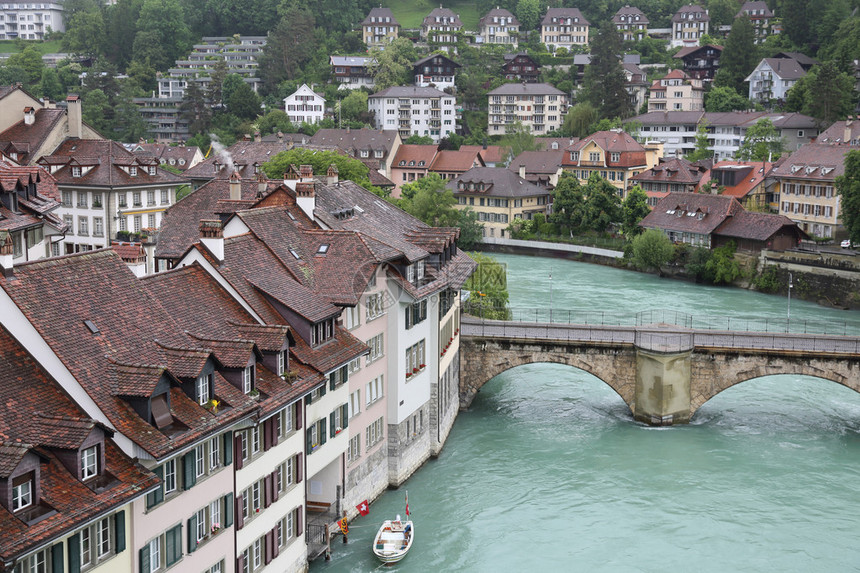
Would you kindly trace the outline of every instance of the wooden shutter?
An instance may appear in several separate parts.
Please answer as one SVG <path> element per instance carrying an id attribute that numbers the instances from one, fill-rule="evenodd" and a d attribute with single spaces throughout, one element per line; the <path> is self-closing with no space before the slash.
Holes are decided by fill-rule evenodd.
<path id="1" fill-rule="evenodd" d="M 69 537 L 67 541 L 68 555 L 68 565 L 69 573 L 80 573 L 80 534 L 78 533 Z"/>
<path id="2" fill-rule="evenodd" d="M 51 548 L 51 555 L 52 573 L 64 573 L 63 546 L 63 542 L 54 544 Z"/>
<path id="3" fill-rule="evenodd" d="M 244 438 L 242 432 L 236 432 L 234 437 L 235 469 L 240 471 L 243 467 L 243 463 L 242 448 Z"/>
<path id="4" fill-rule="evenodd" d="M 237 495 L 235 499 L 236 499 L 235 509 L 236 529 L 241 529 L 244 525 L 244 515 L 242 510 L 243 500 L 243 495 Z"/>
<path id="5" fill-rule="evenodd" d="M 139 568 L 141 573 L 150 573 L 150 550 L 148 542 L 140 549 L 139 554 Z"/>
<path id="6" fill-rule="evenodd" d="M 344 430 L 346 430 L 348 426 L 348 404 L 344 403 L 341 407 L 342 411 L 341 417 L 343 426 L 342 426 Z"/>
<path id="7" fill-rule="evenodd" d="M 272 444 L 272 434 L 271 430 L 274 425 L 271 418 L 270 418 L 263 421 L 262 425 L 263 439 L 263 450 L 267 451 L 271 448 Z"/>
<path id="8" fill-rule="evenodd" d="M 312 450 L 313 445 L 311 427 L 309 427 L 306 431 L 306 451 L 310 453 Z"/>
<path id="9" fill-rule="evenodd" d="M 196 461 L 195 450 L 190 451 L 182 457 L 183 463 L 183 486 L 186 491 L 196 484 L 196 472 L 195 463 Z"/>
<path id="10" fill-rule="evenodd" d="M 304 511 L 303 505 L 296 509 L 296 518 L 295 520 L 296 526 L 295 536 L 303 535 L 303 528 L 302 519 Z"/>
<path id="11" fill-rule="evenodd" d="M 240 573 L 243 571 L 244 567 L 244 554 L 239 554 L 239 555 L 236 560 L 236 571 Z"/>
<path id="12" fill-rule="evenodd" d="M 187 551 L 189 554 L 195 551 L 197 543 L 196 537 L 197 519 L 196 512 L 188 519 L 187 524 L 188 528 L 187 535 Z"/>
<path id="13" fill-rule="evenodd" d="M 303 478 L 303 455 L 304 454 L 300 453 L 296 455 L 296 483 L 300 483 Z"/>
<path id="14" fill-rule="evenodd" d="M 279 489 L 277 475 L 277 470 L 272 472 L 271 476 L 272 482 L 272 503 L 276 502 L 279 498 Z"/>
<path id="15" fill-rule="evenodd" d="M 273 541 L 272 546 L 272 558 L 273 560 L 278 557 L 279 553 L 279 546 L 277 542 L 277 529 L 278 525 L 272 530 L 272 537 Z M 282 530 L 282 540 L 284 533 Z"/>
<path id="16" fill-rule="evenodd" d="M 158 489 L 146 495 L 146 499 L 147 509 L 148 509 L 162 502 L 164 497 L 163 470 L 163 466 L 158 466 L 152 470 L 159 479 L 159 485 Z"/>
<path id="17" fill-rule="evenodd" d="M 225 466 L 232 464 L 233 460 L 233 431 L 229 431 L 223 434 L 223 462 Z"/>
<path id="18" fill-rule="evenodd" d="M 319 422 L 320 426 L 319 437 L 320 435 L 320 444 L 325 444 L 327 440 L 326 429 L 326 419 L 322 418 Z"/>
<path id="19" fill-rule="evenodd" d="M 125 523 L 125 513 L 123 509 L 115 514 L 114 521 L 115 543 L 115 553 L 120 553 L 125 550 L 126 546 Z"/>
<path id="20" fill-rule="evenodd" d="M 274 544 L 274 538 L 273 531 L 270 531 L 265 534 L 265 564 L 268 565 L 272 560 L 272 547 Z"/>
<path id="21" fill-rule="evenodd" d="M 234 497 L 232 493 L 229 493 L 224 496 L 224 526 L 225 528 L 229 527 L 233 525 L 234 515 Z"/>
<path id="22" fill-rule="evenodd" d="M 263 478 L 263 507 L 268 508 L 271 503 L 272 493 L 272 475 L 268 475 Z"/>
<path id="23" fill-rule="evenodd" d="M 303 426 L 303 412 L 304 408 L 300 400 L 294 404 L 294 410 L 295 430 L 300 430 Z"/>
<path id="24" fill-rule="evenodd" d="M 330 437 L 334 437 L 336 434 L 336 415 L 334 411 L 330 413 L 329 422 L 329 426 Z"/>

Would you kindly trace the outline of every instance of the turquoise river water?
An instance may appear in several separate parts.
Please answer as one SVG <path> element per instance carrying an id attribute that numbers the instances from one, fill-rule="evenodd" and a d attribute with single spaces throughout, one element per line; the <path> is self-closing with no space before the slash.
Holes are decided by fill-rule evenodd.
<path id="1" fill-rule="evenodd" d="M 701 407 L 689 425 L 655 429 L 633 421 L 626 404 L 601 380 L 571 367 L 538 363 L 509 370 L 485 385 L 470 409 L 461 413 L 439 458 L 429 461 L 399 490 L 387 492 L 371 506 L 370 515 L 353 521 L 347 546 L 336 540 L 331 562 L 313 562 L 311 572 L 564 571 L 651 572 L 837 572 L 860 571 L 860 394 L 832 382 L 808 377 L 774 376 L 752 380 L 725 391 Z M 784 318 L 788 300 L 741 290 L 698 286 L 594 265 L 526 256 L 497 256 L 507 266 L 512 306 L 527 307 L 547 304 L 551 287 L 553 308 L 632 313 L 657 307 L 697 314 L 760 318 Z M 417 529 L 413 550 L 399 565 L 384 567 L 376 561 L 369 546 L 380 521 L 403 511 L 405 490 Z M 791 318 L 845 323 L 848 333 L 860 334 L 860 313 L 827 309 L 792 299 Z"/>

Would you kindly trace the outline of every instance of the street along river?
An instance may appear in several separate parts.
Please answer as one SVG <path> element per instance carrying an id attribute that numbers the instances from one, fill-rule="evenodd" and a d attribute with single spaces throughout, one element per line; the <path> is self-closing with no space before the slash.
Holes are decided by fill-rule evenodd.
<path id="1" fill-rule="evenodd" d="M 704 404 L 689 425 L 655 429 L 633 421 L 627 406 L 605 383 L 581 371 L 561 365 L 535 364 L 508 370 L 484 386 L 469 411 L 461 413 L 439 458 L 426 463 L 401 489 L 388 492 L 372 504 L 369 516 L 352 521 L 347 546 L 336 539 L 331 562 L 315 561 L 311 572 L 362 572 L 383 569 L 371 553 L 371 540 L 380 521 L 403 511 L 405 489 L 417 531 L 414 546 L 403 562 L 385 570 L 407 572 L 450 571 L 608 571 L 612 572 L 727 571 L 833 572 L 860 571 L 860 394 L 832 382 L 807 377 L 777 376 L 755 379 L 731 388 Z M 512 306 L 523 308 L 551 305 L 558 309 L 632 315 L 643 310 L 666 309 L 697 315 L 779 320 L 787 315 L 787 299 L 737 289 L 705 287 L 588 264 L 524 256 L 497 256 L 507 266 Z M 828 309 L 792 299 L 791 322 L 807 320 L 842 326 L 848 334 L 860 334 L 860 313 Z"/>

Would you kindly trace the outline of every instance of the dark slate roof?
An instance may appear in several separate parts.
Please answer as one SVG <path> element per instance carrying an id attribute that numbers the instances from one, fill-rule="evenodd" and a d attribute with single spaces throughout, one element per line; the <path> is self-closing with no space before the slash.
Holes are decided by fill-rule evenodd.
<path id="1" fill-rule="evenodd" d="M 798 61 L 790 58 L 765 58 L 763 61 L 772 69 L 774 73 L 782 79 L 798 79 L 802 77 L 806 74 L 806 70 L 802 67 Z"/>
<path id="2" fill-rule="evenodd" d="M 391 152 L 397 140 L 398 134 L 397 130 L 349 129 L 333 129 L 325 128 L 319 130 L 311 137 L 310 142 L 315 145 L 323 145 L 335 147 L 347 151 L 358 149 L 377 150 L 383 150 L 386 155 Z"/>
<path id="3" fill-rule="evenodd" d="M 479 25 L 484 26 L 489 26 L 494 24 L 493 17 L 502 17 L 506 18 L 506 25 L 512 25 L 519 26 L 520 22 L 516 18 L 509 10 L 497 7 L 489 10 L 479 21 Z"/>
<path id="4" fill-rule="evenodd" d="M 698 186 L 704 171 L 686 159 L 680 158 L 671 158 L 669 159 L 661 159 L 659 164 L 632 177 L 631 180 L 638 182 L 672 183 Z"/>
<path id="5" fill-rule="evenodd" d="M 796 179 L 804 179 L 812 181 L 834 181 L 836 177 L 844 174 L 844 157 L 849 151 L 860 149 L 860 147 L 841 144 L 811 143 L 803 146 L 792 154 L 783 162 L 773 169 L 772 176 L 779 178 Z"/>
<path id="6" fill-rule="evenodd" d="M 747 0 L 741 7 L 735 18 L 739 17 L 746 13 L 752 18 L 770 18 L 774 16 L 773 12 L 768 8 L 767 3 L 762 0 Z M 760 13 L 753 16 L 750 12 L 756 11 Z"/>
<path id="7" fill-rule="evenodd" d="M 466 193 L 471 194 L 478 194 L 495 197 L 518 198 L 540 196 L 550 196 L 548 191 L 520 177 L 517 173 L 505 168 L 475 167 L 449 182 L 446 187 L 456 194 Z M 460 189 L 460 184 L 484 184 L 484 191 L 465 189 Z"/>
<path id="8" fill-rule="evenodd" d="M 620 8 L 618 10 L 612 17 L 612 21 L 617 24 L 637 23 L 640 24 L 648 24 L 649 20 L 641 10 L 637 7 L 632 7 L 628 5 Z M 622 19 L 622 17 L 639 16 L 639 20 L 632 21 L 628 19 Z"/>
<path id="9" fill-rule="evenodd" d="M 684 58 L 691 55 L 694 55 L 701 50 L 704 50 L 710 48 L 716 50 L 721 53 L 724 48 L 721 46 L 712 44 L 708 44 L 703 46 L 686 46 L 681 48 L 678 52 L 674 54 L 673 58 L 683 59 Z"/>
<path id="10" fill-rule="evenodd" d="M 732 197 L 719 195 L 688 193 L 671 193 L 659 201 L 649 214 L 640 222 L 640 226 L 647 228 L 655 228 L 680 232 L 689 232 L 707 235 L 712 233 L 730 217 L 744 210 L 737 200 Z"/>
<path id="11" fill-rule="evenodd" d="M 551 85 L 546 83 L 506 83 L 491 91 L 486 95 L 514 95 L 518 96 L 539 95 L 565 95 L 565 93 Z"/>
<path id="12" fill-rule="evenodd" d="M 365 19 L 360 23 L 363 26 L 384 24 L 390 26 L 400 26 L 400 25 L 395 18 L 390 8 L 381 6 L 372 8 Z M 379 18 L 384 18 L 386 17 L 390 18 L 390 21 L 386 22 L 384 21 L 380 22 Z M 375 17 L 378 19 L 374 22 L 371 22 L 371 17 Z"/>
<path id="13" fill-rule="evenodd" d="M 393 86 L 377 92 L 369 96 L 371 98 L 384 98 L 388 97 L 393 98 L 432 98 L 453 97 L 438 89 L 430 87 L 406 86 Z"/>
<path id="14" fill-rule="evenodd" d="M 710 20 L 709 16 L 704 8 L 699 5 L 692 3 L 681 7 L 673 16 L 671 21 L 676 22 L 683 22 L 688 21 L 705 22 Z M 683 18 L 681 15 L 685 13 L 693 15 L 693 17 Z M 694 16 L 697 13 L 701 14 L 697 20 Z"/>
<path id="15" fill-rule="evenodd" d="M 751 212 L 743 210 L 726 220 L 719 228 L 714 231 L 716 235 L 761 241 L 765 241 L 784 228 L 792 229 L 799 231 L 797 224 L 787 217 L 775 214 Z"/>
<path id="16" fill-rule="evenodd" d="M 294 147 L 294 141 L 287 136 L 281 141 L 239 141 L 225 150 L 212 152 L 210 156 L 203 161 L 185 171 L 182 176 L 195 180 L 228 179 L 234 169 L 239 171 L 240 175 L 243 179 L 254 179 L 258 173 L 258 167 L 269 161 L 280 152 L 289 150 Z"/>
<path id="17" fill-rule="evenodd" d="M 438 8 L 434 8 L 423 20 L 423 26 L 428 27 L 432 27 L 438 24 L 435 20 L 436 17 L 444 18 L 448 18 L 448 26 L 457 27 L 462 27 L 462 22 L 457 14 L 455 14 L 450 8 L 445 8 L 441 6 Z"/>
<path id="18" fill-rule="evenodd" d="M 542 20 L 541 25 L 552 25 L 552 18 L 578 19 L 578 23 L 587 26 L 591 24 L 586 20 L 578 8 L 548 8 L 547 11 Z"/>
<path id="19" fill-rule="evenodd" d="M 557 173 L 561 166 L 565 148 L 560 149 L 541 151 L 523 151 L 510 162 L 508 169 L 515 173 L 519 173 L 519 167 L 524 165 L 527 178 L 531 175 L 548 175 Z"/>

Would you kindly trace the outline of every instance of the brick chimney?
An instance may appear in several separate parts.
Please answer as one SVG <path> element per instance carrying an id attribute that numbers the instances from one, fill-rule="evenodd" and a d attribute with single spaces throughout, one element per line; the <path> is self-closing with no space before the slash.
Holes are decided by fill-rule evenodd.
<path id="1" fill-rule="evenodd" d="M 339 172 L 337 166 L 331 163 L 327 170 L 326 181 L 327 185 L 333 185 L 339 182 Z"/>
<path id="2" fill-rule="evenodd" d="M 233 171 L 230 176 L 229 181 L 229 196 L 230 200 L 236 201 L 241 200 L 242 196 L 241 187 L 241 178 L 237 171 Z"/>
<path id="3" fill-rule="evenodd" d="M 67 104 L 67 109 L 68 131 L 69 137 L 78 138 L 82 138 L 82 106 L 80 97 L 75 94 L 71 94 L 66 98 Z"/>
<path id="4" fill-rule="evenodd" d="M 845 125 L 843 137 L 843 143 L 850 143 L 851 139 L 852 130 L 852 126 L 854 121 L 852 116 L 848 116 L 846 120 Z"/>
<path id="5" fill-rule="evenodd" d="M 261 198 L 266 193 L 268 186 L 268 180 L 264 173 L 260 172 L 262 173 L 258 173 L 256 180 L 257 180 L 257 198 Z"/>
<path id="6" fill-rule="evenodd" d="M 24 124 L 29 126 L 35 124 L 35 109 L 29 106 L 24 108 Z"/>
<path id="7" fill-rule="evenodd" d="M 201 220 L 199 225 L 200 237 L 200 243 L 209 250 L 212 255 L 221 263 L 224 259 L 224 242 L 222 224 L 220 220 Z"/>
<path id="8" fill-rule="evenodd" d="M 5 277 L 10 279 L 13 275 L 13 256 L 14 258 L 13 240 L 11 234 L 6 230 L 0 230 L 0 272 Z"/>
<path id="9" fill-rule="evenodd" d="M 303 181 L 297 183 L 295 188 L 297 204 L 310 219 L 315 219 L 313 214 L 315 207 L 315 196 L 314 181 Z"/>

